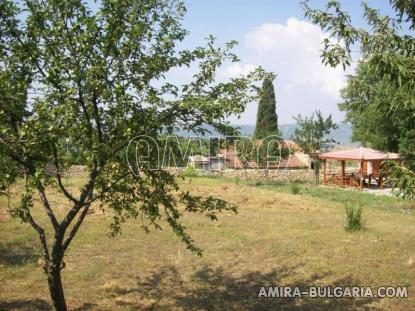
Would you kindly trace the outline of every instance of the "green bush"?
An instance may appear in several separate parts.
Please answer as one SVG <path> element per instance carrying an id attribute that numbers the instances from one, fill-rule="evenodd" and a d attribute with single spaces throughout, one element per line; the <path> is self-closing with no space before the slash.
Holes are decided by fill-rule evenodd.
<path id="1" fill-rule="evenodd" d="M 362 217 L 363 208 L 359 205 L 350 205 L 346 204 L 346 221 L 345 230 L 348 231 L 357 231 L 362 229 L 363 228 Z"/>
<path id="2" fill-rule="evenodd" d="M 262 181 L 258 180 L 255 182 L 255 186 L 259 187 L 260 186 L 264 185 L 264 183 Z"/>
<path id="3" fill-rule="evenodd" d="M 299 184 L 295 183 L 291 183 L 293 184 L 290 184 L 290 192 L 293 194 L 299 194 L 301 189 Z"/>
<path id="4" fill-rule="evenodd" d="M 185 169 L 181 174 L 182 176 L 187 177 L 193 177 L 197 176 L 197 173 L 195 168 L 193 167 L 195 166 L 187 165 Z"/>
<path id="5" fill-rule="evenodd" d="M 291 185 L 290 183 L 290 192 L 295 195 L 299 194 L 301 189 L 300 190 L 300 186 L 296 183 L 292 183 Z"/>

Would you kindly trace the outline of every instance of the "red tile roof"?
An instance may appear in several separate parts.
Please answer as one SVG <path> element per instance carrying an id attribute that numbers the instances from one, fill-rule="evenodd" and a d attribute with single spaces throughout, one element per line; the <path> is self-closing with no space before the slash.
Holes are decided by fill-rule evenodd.
<path id="1" fill-rule="evenodd" d="M 218 154 L 225 158 L 227 168 L 231 168 L 242 169 L 242 168 L 255 169 L 261 168 L 256 161 L 251 161 L 244 163 L 238 156 L 232 148 L 228 149 L 229 150 L 224 149 L 220 150 Z M 294 169 L 305 168 L 308 166 L 301 161 L 298 157 L 294 155 L 290 155 L 287 159 L 283 159 L 280 163 L 270 163 L 268 169 Z"/>
<path id="2" fill-rule="evenodd" d="M 230 168 L 244 168 L 244 165 L 242 161 L 235 152 L 232 148 L 228 148 L 230 149 L 224 149 L 220 150 L 218 154 L 224 157 L 226 162 L 226 166 Z"/>
<path id="3" fill-rule="evenodd" d="M 291 155 L 287 158 L 282 160 L 279 164 L 279 169 L 291 169 L 306 168 L 307 166 L 306 164 L 301 161 L 298 157 L 294 155 Z"/>

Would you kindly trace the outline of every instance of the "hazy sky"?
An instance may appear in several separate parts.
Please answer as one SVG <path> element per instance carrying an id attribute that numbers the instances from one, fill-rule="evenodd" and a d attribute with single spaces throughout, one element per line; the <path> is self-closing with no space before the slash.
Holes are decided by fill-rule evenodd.
<path id="1" fill-rule="evenodd" d="M 276 92 L 277 108 L 280 123 L 295 123 L 291 116 L 299 114 L 308 115 L 318 108 L 326 114 L 331 113 L 336 121 L 343 121 L 343 113 L 338 110 L 337 105 L 339 101 L 339 91 L 345 84 L 345 77 L 352 69 L 345 73 L 342 68 L 333 68 L 322 66 L 320 57 L 321 43 L 326 34 L 318 27 L 305 20 L 299 1 L 284 0 L 186 0 L 186 4 L 188 11 L 184 21 L 185 28 L 189 30 L 190 34 L 183 44 L 186 49 L 202 44 L 205 37 L 210 33 L 219 39 L 217 43 L 221 44 L 232 39 L 239 41 L 239 45 L 235 50 L 241 59 L 241 64 L 225 66 L 218 76 L 222 79 L 247 72 L 256 66 L 261 65 L 267 70 L 278 74 L 274 84 Z M 343 0 L 344 7 L 351 13 L 354 23 L 360 26 L 365 26 L 361 12 L 360 2 L 353 0 Z M 238 124 L 254 124 L 256 119 L 257 103 L 251 103 L 240 119 L 232 118 L 232 122 Z M 389 5 L 389 0 L 368 1 L 370 5 L 380 9 L 382 13 L 394 14 Z M 177 72 L 171 76 L 179 82 L 191 73 Z M 326 1 L 310 1 L 310 7 L 323 7 Z"/>

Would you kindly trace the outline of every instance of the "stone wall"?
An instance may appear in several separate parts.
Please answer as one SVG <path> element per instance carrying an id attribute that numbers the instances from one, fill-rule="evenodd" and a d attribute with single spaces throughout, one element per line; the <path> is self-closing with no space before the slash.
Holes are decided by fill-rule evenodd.
<path id="1" fill-rule="evenodd" d="M 74 176 L 76 177 L 87 176 L 88 172 L 88 170 L 86 166 L 80 165 L 73 165 L 69 167 L 68 170 L 64 171 L 64 176 Z"/>
<path id="2" fill-rule="evenodd" d="M 232 178 L 238 178 L 243 179 L 247 178 L 251 180 L 267 180 L 285 182 L 289 183 L 296 182 L 307 182 L 314 183 L 314 171 L 309 169 L 289 170 L 275 170 L 253 169 L 246 169 L 248 170 L 238 169 L 212 170 L 204 170 L 200 169 L 195 171 L 197 176 L 216 176 Z M 87 167 L 80 165 L 73 165 L 63 172 L 61 176 L 76 176 L 74 177 L 86 176 L 88 173 Z M 167 170 L 176 175 L 180 175 L 186 168 L 167 168 Z M 51 175 L 56 175 L 56 170 L 54 166 L 50 165 L 46 168 L 47 173 Z"/>
<path id="3" fill-rule="evenodd" d="M 224 170 L 222 174 L 226 177 L 242 178 L 246 178 L 256 180 L 265 180 L 285 182 L 289 183 L 296 182 L 314 182 L 314 171 L 306 169 L 302 170 L 245 170 Z"/>
<path id="4" fill-rule="evenodd" d="M 63 171 L 61 175 L 65 177 L 77 177 L 86 176 L 88 175 L 88 171 L 86 166 L 80 165 L 73 165 Z M 51 176 L 56 176 L 57 171 L 55 166 L 50 164 L 48 165 L 47 165 L 45 169 L 46 173 L 47 174 Z"/>
<path id="5" fill-rule="evenodd" d="M 313 183 L 315 179 L 314 171 L 309 169 L 289 170 L 275 170 L 255 169 L 249 169 L 245 170 L 241 169 L 227 169 L 223 170 L 196 170 L 196 176 L 216 176 L 232 178 L 239 178 L 243 179 L 247 178 L 251 180 L 267 180 L 285 182 L 289 183 L 296 182 L 306 182 Z M 172 174 L 179 175 L 186 169 L 182 168 L 170 168 L 168 169 Z"/>

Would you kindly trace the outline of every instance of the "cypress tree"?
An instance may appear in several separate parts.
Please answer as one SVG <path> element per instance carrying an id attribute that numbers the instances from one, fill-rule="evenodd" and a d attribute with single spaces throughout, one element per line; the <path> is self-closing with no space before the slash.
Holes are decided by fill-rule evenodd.
<path id="1" fill-rule="evenodd" d="M 274 88 L 271 77 L 266 77 L 263 82 L 261 93 L 260 100 L 258 108 L 257 117 L 256 127 L 254 133 L 254 138 L 258 139 L 266 137 L 270 135 L 278 135 L 278 117 L 276 113 L 276 102 Z"/>

